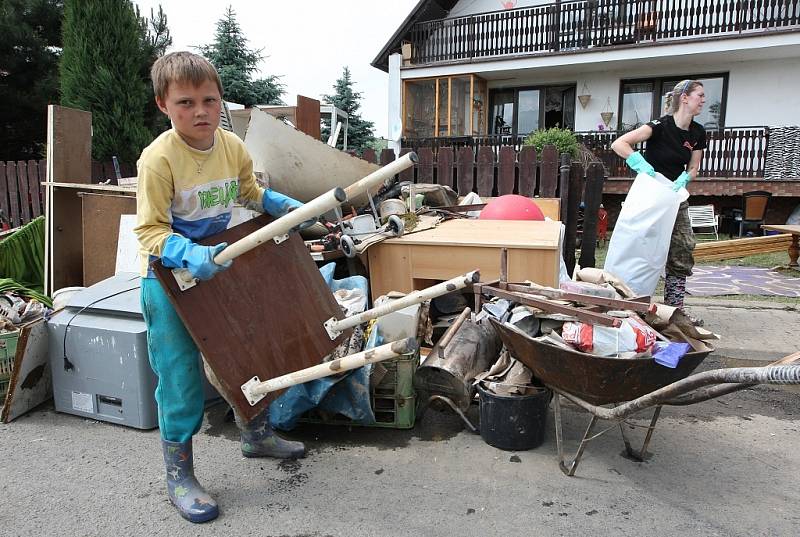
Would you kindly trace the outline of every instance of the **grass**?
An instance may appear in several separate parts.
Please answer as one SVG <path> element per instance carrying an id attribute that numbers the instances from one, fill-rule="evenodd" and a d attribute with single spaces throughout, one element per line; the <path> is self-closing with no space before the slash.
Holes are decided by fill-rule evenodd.
<path id="1" fill-rule="evenodd" d="M 743 266 L 767 268 L 772 268 L 778 266 L 785 266 L 788 262 L 788 252 L 774 252 L 724 260 L 698 261 L 696 265 L 729 266 Z M 755 295 L 717 295 L 721 298 L 746 301 L 751 300 L 763 301 L 765 300 L 777 303 L 786 303 L 797 304 L 799 300 L 795 297 L 790 297 Z M 595 265 L 603 268 L 608 250 L 608 241 L 603 245 L 597 247 L 595 251 Z M 778 269 L 782 274 L 792 277 L 800 277 L 800 271 L 793 269 Z M 663 296 L 664 282 L 661 278 L 655 292 L 654 296 Z M 579 250 L 576 254 L 576 260 L 581 256 Z M 701 298 L 714 298 L 705 296 Z"/>

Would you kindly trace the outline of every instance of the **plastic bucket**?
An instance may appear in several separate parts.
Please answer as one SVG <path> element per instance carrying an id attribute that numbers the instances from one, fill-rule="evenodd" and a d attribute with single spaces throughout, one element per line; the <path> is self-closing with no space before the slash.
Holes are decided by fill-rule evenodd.
<path id="1" fill-rule="evenodd" d="M 550 390 L 543 388 L 531 395 L 501 395 L 492 393 L 486 390 L 479 384 L 477 388 L 480 401 L 480 435 L 487 444 L 500 449 L 512 451 L 521 451 L 535 448 L 542 444 L 543 440 L 548 406 L 551 398 Z"/>

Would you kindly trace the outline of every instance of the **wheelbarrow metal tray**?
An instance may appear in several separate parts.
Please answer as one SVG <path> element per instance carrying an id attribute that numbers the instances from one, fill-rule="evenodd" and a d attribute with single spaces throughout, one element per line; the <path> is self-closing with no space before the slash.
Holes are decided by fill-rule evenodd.
<path id="1" fill-rule="evenodd" d="M 626 359 L 603 357 L 557 347 L 535 340 L 519 330 L 492 319 L 493 324 L 503 342 L 513 356 L 527 366 L 540 381 L 547 385 L 580 398 L 595 405 L 601 405 L 629 401 L 687 377 L 697 368 L 713 349 L 695 350 L 686 354 L 674 370 L 657 364 L 653 358 Z"/>

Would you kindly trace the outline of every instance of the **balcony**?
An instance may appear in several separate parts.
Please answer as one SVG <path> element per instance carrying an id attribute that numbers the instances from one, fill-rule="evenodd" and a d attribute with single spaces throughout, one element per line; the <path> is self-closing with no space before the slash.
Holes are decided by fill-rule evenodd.
<path id="1" fill-rule="evenodd" d="M 779 30 L 797 29 L 800 25 L 800 0 L 721 0 L 714 2 L 702 0 L 580 0 L 560 2 L 539 6 L 416 23 L 412 28 L 409 37 L 411 45 L 411 64 L 420 65 L 499 57 L 586 50 L 598 47 L 610 47 L 643 43 L 653 44 L 673 42 L 688 38 L 730 37 L 758 35 Z"/>

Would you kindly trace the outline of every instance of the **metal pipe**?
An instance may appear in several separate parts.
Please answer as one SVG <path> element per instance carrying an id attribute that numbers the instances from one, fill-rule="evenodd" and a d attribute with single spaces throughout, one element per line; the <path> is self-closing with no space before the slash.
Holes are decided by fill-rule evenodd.
<path id="1" fill-rule="evenodd" d="M 418 344 L 415 338 L 408 338 L 400 340 L 324 363 L 255 384 L 249 387 L 249 395 L 254 398 L 279 390 L 360 367 L 371 363 L 375 363 L 416 352 L 418 348 Z"/>
<path id="2" fill-rule="evenodd" d="M 310 201 L 228 246 L 219 254 L 214 257 L 214 262 L 220 265 L 241 255 L 263 243 L 285 235 L 305 221 L 311 220 L 340 205 L 346 198 L 346 193 L 339 186 Z"/>
<path id="3" fill-rule="evenodd" d="M 480 273 L 476 270 L 422 290 L 412 292 L 401 298 L 380 306 L 341 320 L 333 318 L 325 322 L 325 327 L 333 340 L 344 331 L 371 320 L 404 308 L 463 288 L 479 281 Z"/>
<path id="4" fill-rule="evenodd" d="M 373 188 L 380 186 L 388 179 L 414 165 L 418 160 L 416 153 L 411 152 L 398 159 L 384 166 L 367 176 L 347 187 L 345 191 L 348 200 L 351 200 Z"/>
<path id="5" fill-rule="evenodd" d="M 567 392 L 550 387 L 582 408 L 602 419 L 611 420 L 623 419 L 645 408 L 665 403 L 684 394 L 705 386 L 734 383 L 751 385 L 762 384 L 771 384 L 794 385 L 800 384 L 800 365 L 782 365 L 776 366 L 718 369 L 695 374 L 611 409 L 593 405 Z"/>

